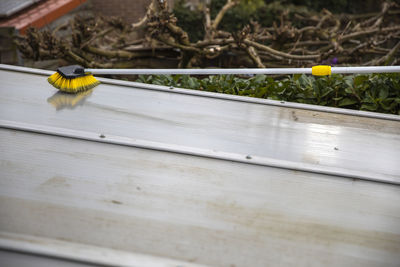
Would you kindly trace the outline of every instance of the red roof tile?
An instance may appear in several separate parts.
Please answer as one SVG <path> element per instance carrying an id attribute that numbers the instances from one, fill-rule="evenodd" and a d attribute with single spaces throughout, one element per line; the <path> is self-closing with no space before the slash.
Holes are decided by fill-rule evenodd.
<path id="1" fill-rule="evenodd" d="M 40 28 L 48 24 L 58 18 L 62 16 L 86 1 L 87 0 L 46 0 L 48 1 L 43 1 L 35 5 L 31 6 L 4 20 L 0 20 L 0 27 L 15 27 L 23 35 L 29 26 Z"/>

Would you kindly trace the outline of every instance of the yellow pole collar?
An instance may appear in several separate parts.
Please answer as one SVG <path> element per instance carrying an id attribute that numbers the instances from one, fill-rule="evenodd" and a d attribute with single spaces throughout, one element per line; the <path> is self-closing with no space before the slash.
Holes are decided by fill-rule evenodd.
<path id="1" fill-rule="evenodd" d="M 317 76 L 322 76 L 331 75 L 331 66 L 325 65 L 317 65 L 312 67 L 312 75 Z"/>

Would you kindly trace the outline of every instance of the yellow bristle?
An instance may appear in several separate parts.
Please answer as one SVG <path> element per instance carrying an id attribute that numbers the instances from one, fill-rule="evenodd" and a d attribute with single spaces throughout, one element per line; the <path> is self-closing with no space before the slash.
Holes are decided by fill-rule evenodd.
<path id="1" fill-rule="evenodd" d="M 54 87 L 59 88 L 60 86 L 60 82 L 61 82 L 63 77 L 57 72 L 55 73 L 48 78 L 48 82 L 54 86 Z"/>
<path id="2" fill-rule="evenodd" d="M 48 78 L 48 82 L 61 91 L 69 93 L 75 93 L 85 91 L 90 89 L 96 86 L 101 83 L 97 80 L 97 79 L 93 77 L 93 75 L 88 74 L 88 75 L 70 79 L 63 77 L 60 73 L 56 72 Z"/>

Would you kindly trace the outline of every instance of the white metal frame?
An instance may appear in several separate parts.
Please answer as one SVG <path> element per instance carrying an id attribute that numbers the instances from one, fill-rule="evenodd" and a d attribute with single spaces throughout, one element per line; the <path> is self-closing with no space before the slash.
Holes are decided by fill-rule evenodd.
<path id="1" fill-rule="evenodd" d="M 175 153 L 230 161 L 242 163 L 286 169 L 297 171 L 301 171 L 348 178 L 399 185 L 400 185 L 400 179 L 397 177 L 378 173 L 374 173 L 359 171 L 327 166 L 322 166 L 300 162 L 295 162 L 264 157 L 234 153 L 184 146 L 180 145 L 163 143 L 151 141 L 134 139 L 126 137 L 111 135 L 104 133 L 98 133 L 76 130 L 54 127 L 4 120 L 0 120 L 0 128 L 16 130 L 50 135 L 90 141 L 147 149 Z"/>
<path id="2" fill-rule="evenodd" d="M 112 266 L 131 267 L 135 266 L 148 267 L 174 267 L 178 266 L 185 267 L 206 267 L 203 265 L 149 255 L 122 251 L 104 247 L 93 246 L 79 243 L 74 243 L 61 240 L 50 239 L 46 238 L 0 231 L 0 249 L 11 251 L 61 259 L 83 263 L 105 266 Z"/>

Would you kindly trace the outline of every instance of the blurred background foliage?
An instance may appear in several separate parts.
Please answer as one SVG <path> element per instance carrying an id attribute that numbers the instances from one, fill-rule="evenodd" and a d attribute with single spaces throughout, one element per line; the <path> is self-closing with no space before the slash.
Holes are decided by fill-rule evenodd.
<path id="1" fill-rule="evenodd" d="M 274 21 L 279 24 L 278 18 L 283 11 L 288 12 L 289 19 L 293 16 L 294 12 L 309 16 L 311 14 L 320 12 L 323 8 L 335 13 L 341 13 L 350 14 L 376 12 L 380 7 L 383 1 L 365 0 L 290 0 L 275 1 L 259 0 L 241 0 L 238 5 L 227 11 L 220 25 L 219 29 L 229 32 L 235 32 L 241 29 L 251 21 L 257 21 L 261 26 L 266 27 L 272 26 Z M 194 5 L 185 0 L 178 0 L 175 4 L 173 12 L 178 19 L 178 25 L 184 29 L 189 34 L 191 41 L 198 41 L 204 36 L 202 4 Z M 227 1 L 226 0 L 210 0 L 210 11 L 212 20 Z M 296 24 L 292 24 L 297 27 L 302 27 L 301 23 L 296 19 Z"/>
<path id="2" fill-rule="evenodd" d="M 369 75 L 333 75 L 325 77 L 317 77 L 306 75 L 294 75 L 282 77 L 274 77 L 263 75 L 257 75 L 249 77 L 240 77 L 233 75 L 210 76 L 205 78 L 192 77 L 183 75 L 158 75 L 140 76 L 137 81 L 147 83 L 244 96 L 318 105 L 393 114 L 400 114 L 400 74 L 373 74 Z M 253 0 L 241 0 L 239 4 L 227 11 L 219 26 L 220 30 L 228 32 L 237 32 L 247 25 L 256 23 L 262 27 L 272 27 L 280 25 L 280 17 L 283 13 L 293 26 L 299 28 L 307 26 L 307 22 L 300 19 L 292 19 L 297 13 L 306 18 L 318 14 L 325 9 L 335 14 L 360 14 L 373 13 L 379 11 L 384 1 L 362 0 L 291 0 L 275 1 Z M 175 3 L 174 12 L 178 20 L 178 25 L 188 33 L 192 42 L 202 40 L 204 35 L 204 7 L 201 3 L 197 5 L 190 5 L 186 0 L 181 0 Z M 209 5 L 211 19 L 215 18 L 217 14 L 226 3 L 226 0 L 210 0 Z"/>

